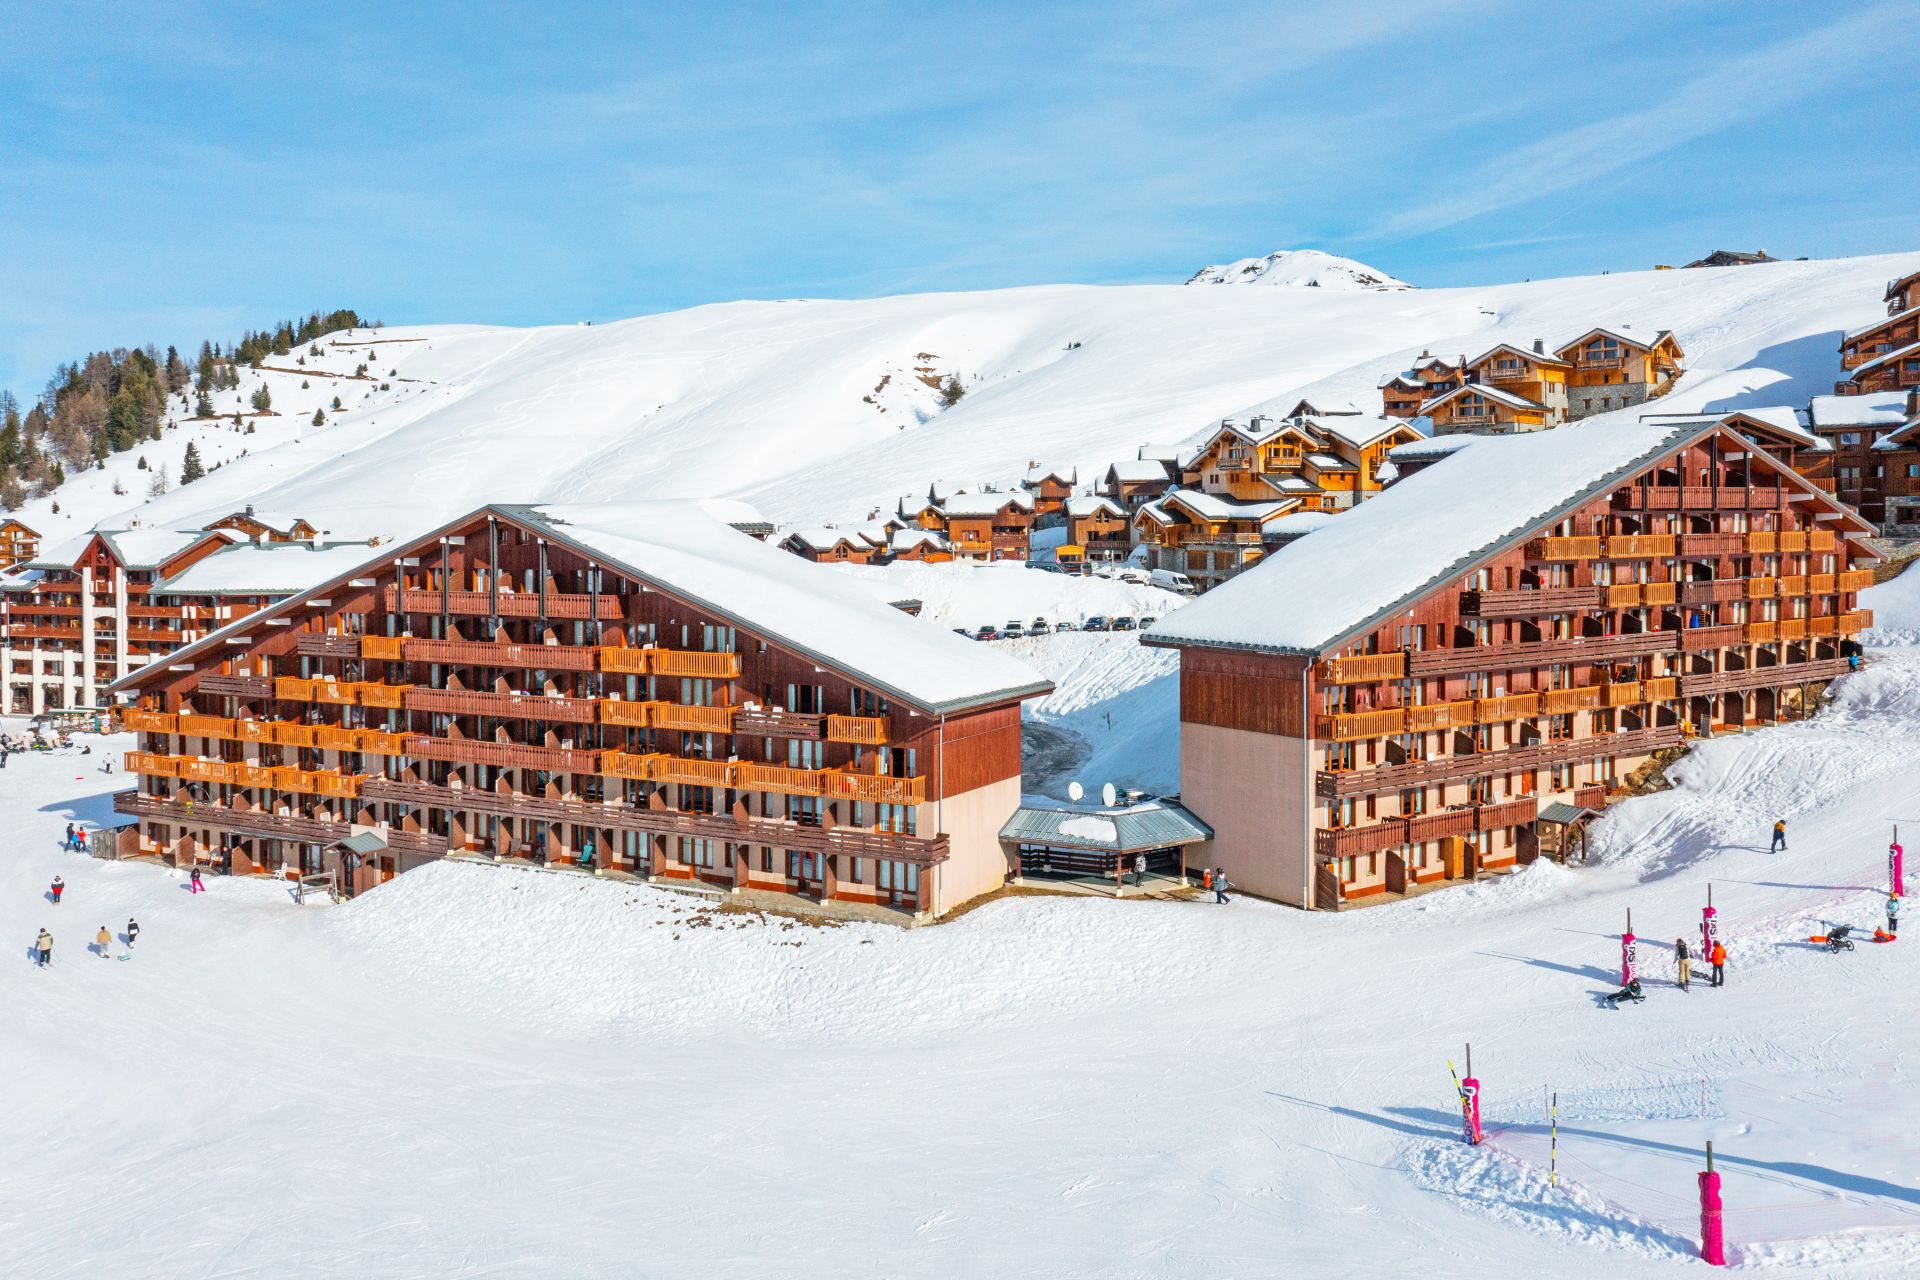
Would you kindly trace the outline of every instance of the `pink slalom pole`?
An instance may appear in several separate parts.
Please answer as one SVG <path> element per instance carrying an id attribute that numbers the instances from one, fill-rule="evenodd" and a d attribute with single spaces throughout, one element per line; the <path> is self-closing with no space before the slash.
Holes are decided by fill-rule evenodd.
<path id="1" fill-rule="evenodd" d="M 1622 986 L 1625 987 L 1635 979 L 1637 972 L 1637 940 L 1632 930 L 1630 908 L 1627 913 L 1627 928 L 1621 939 Z"/>
<path id="2" fill-rule="evenodd" d="M 1480 1100 L 1480 1081 L 1472 1074 L 1471 1048 L 1468 1044 L 1466 1054 L 1467 1076 L 1461 1081 L 1461 1093 L 1465 1136 L 1470 1145 L 1479 1145 L 1483 1139 Z"/>
<path id="3" fill-rule="evenodd" d="M 1723 1232 L 1723 1205 L 1721 1193 L 1720 1175 L 1712 1170 L 1712 1146 L 1710 1141 L 1707 1145 L 1707 1169 L 1697 1174 L 1700 1198 L 1701 1234 L 1701 1258 L 1709 1265 L 1726 1266 Z"/>
<path id="4" fill-rule="evenodd" d="M 1888 856 L 1889 889 L 1891 896 L 1904 897 L 1903 861 L 1903 848 L 1896 839 L 1889 847 Z"/>

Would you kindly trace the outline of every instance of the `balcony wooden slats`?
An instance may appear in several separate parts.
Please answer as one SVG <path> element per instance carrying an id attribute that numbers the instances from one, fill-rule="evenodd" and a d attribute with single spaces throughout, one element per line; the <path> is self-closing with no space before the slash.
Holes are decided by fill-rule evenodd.
<path id="1" fill-rule="evenodd" d="M 525 693 L 412 687 L 406 690 L 404 701 L 407 710 L 432 713 L 588 724 L 596 722 L 598 709 L 595 700 Z"/>
<path id="2" fill-rule="evenodd" d="M 735 765 L 732 761 L 713 760 L 667 755 L 654 756 L 653 778 L 664 783 L 677 783 L 691 785 L 724 787 L 732 784 Z"/>
<path id="3" fill-rule="evenodd" d="M 359 659 L 361 652 L 359 637 L 352 635 L 322 632 L 301 631 L 295 635 L 295 651 L 302 656 L 341 659 Z"/>
<path id="4" fill-rule="evenodd" d="M 1748 532 L 1745 538 L 1745 550 L 1750 554 L 1762 555 L 1775 553 L 1778 548 L 1777 534 L 1770 531 Z"/>
<path id="5" fill-rule="evenodd" d="M 614 674 L 645 675 L 648 667 L 648 649 L 622 646 L 603 646 L 598 649 L 598 664 L 601 671 Z"/>
<path id="6" fill-rule="evenodd" d="M 406 661 L 487 667 L 505 667 L 544 670 L 590 671 L 595 669 L 596 649 L 588 647 L 407 638 L 404 648 Z"/>
<path id="7" fill-rule="evenodd" d="M 1523 772 L 1555 764 L 1576 763 L 1612 756 L 1640 757 L 1684 742 L 1679 726 L 1665 726 L 1533 743 L 1486 752 L 1450 755 L 1380 767 L 1317 773 L 1315 793 L 1325 799 L 1389 792 L 1420 785 L 1433 785 Z"/>
<path id="8" fill-rule="evenodd" d="M 1539 713 L 1539 697 L 1537 693 L 1528 692 L 1503 695 L 1475 700 L 1473 707 L 1473 721 L 1478 724 L 1497 723 L 1508 720 L 1533 717 Z"/>
<path id="9" fill-rule="evenodd" d="M 1621 559 L 1632 558 L 1665 558 L 1675 555 L 1675 537 L 1670 534 L 1643 534 L 1639 535 L 1610 535 L 1605 542 L 1605 554 L 1607 558 Z"/>
<path id="10" fill-rule="evenodd" d="M 298 794 L 312 794 L 316 791 L 315 772 L 289 766 L 285 766 L 272 769 L 273 780 L 272 785 L 275 790 Z"/>
<path id="11" fill-rule="evenodd" d="M 1597 536 L 1548 536 L 1533 540 L 1526 548 L 1527 558 L 1548 561 L 1564 561 L 1597 558 L 1602 555 L 1604 543 L 1602 538 Z"/>
<path id="12" fill-rule="evenodd" d="M 599 717 L 601 723 L 612 726 L 638 728 L 645 728 L 651 724 L 654 709 L 663 704 L 656 701 L 631 701 L 608 699 L 599 702 Z"/>
<path id="13" fill-rule="evenodd" d="M 1807 549 L 1807 533 L 1803 531 L 1782 531 L 1777 536 L 1778 551 L 1782 553 L 1804 553 Z"/>
<path id="14" fill-rule="evenodd" d="M 186 758 L 181 761 L 178 776 L 184 780 L 216 783 L 229 781 L 231 777 L 231 767 L 225 762 L 195 758 Z"/>
<path id="15" fill-rule="evenodd" d="M 407 637 L 363 636 L 360 640 L 360 655 L 363 659 L 371 661 L 401 661 L 404 656 L 404 645 Z"/>
<path id="16" fill-rule="evenodd" d="M 1873 585 L 1873 575 L 1871 570 L 1848 570 L 1838 574 L 1836 584 L 1837 590 L 1844 593 L 1854 593 Z"/>
<path id="17" fill-rule="evenodd" d="M 1406 843 L 1417 843 L 1467 835 L 1476 830 L 1476 814 L 1471 806 L 1414 815 L 1406 818 Z"/>
<path id="18" fill-rule="evenodd" d="M 1808 575 L 1807 582 L 1808 593 L 1815 596 L 1824 596 L 1834 594 L 1836 587 L 1836 575 L 1828 573 Z"/>
<path id="19" fill-rule="evenodd" d="M 1782 641 L 1791 641 L 1804 639 L 1807 634 L 1807 621 L 1803 618 L 1796 619 L 1782 619 L 1777 622 L 1778 638 Z"/>
<path id="20" fill-rule="evenodd" d="M 1816 681 L 1826 681 L 1848 672 L 1848 660 L 1835 658 L 1798 663 L 1766 665 L 1727 671 L 1684 674 L 1678 678 L 1681 692 L 1686 697 L 1708 696 L 1766 688 L 1776 688 Z"/>
<path id="21" fill-rule="evenodd" d="M 561 748 L 473 739 L 454 739 L 415 734 L 406 737 L 405 754 L 414 758 L 452 762 L 485 764 L 508 768 L 527 768 L 548 772 L 597 773 L 599 752 L 593 750 Z"/>
<path id="22" fill-rule="evenodd" d="M 1672 651 L 1677 645 L 1673 631 L 1645 631 L 1602 636 L 1557 638 L 1511 645 L 1419 650 L 1409 652 L 1407 665 L 1412 676 L 1432 676 L 1533 667 L 1564 662 L 1573 663 L 1606 661 Z"/>
<path id="23" fill-rule="evenodd" d="M 743 762 L 735 768 L 735 785 L 742 790 L 809 796 L 822 795 L 827 782 L 826 775 L 833 771 L 795 768 L 775 765 Z"/>
<path id="24" fill-rule="evenodd" d="M 1602 704 L 1604 695 L 1601 687 L 1596 685 L 1546 691 L 1540 694 L 1540 707 L 1542 714 L 1563 714 L 1576 711 L 1598 709 Z"/>
<path id="25" fill-rule="evenodd" d="M 1685 629 L 1679 632 L 1681 651 L 1690 653 L 1735 646 L 1745 642 L 1742 625 L 1728 624 Z"/>
<path id="26" fill-rule="evenodd" d="M 1316 722 L 1315 737 L 1334 742 L 1347 742 L 1405 732 L 1406 717 L 1403 710 L 1396 708 L 1320 716 Z"/>
<path id="27" fill-rule="evenodd" d="M 142 819 L 163 821 L 191 827 L 210 827 L 270 838 L 291 839 L 305 843 L 327 844 L 346 838 L 351 832 L 350 823 L 236 808 L 215 804 L 191 804 L 123 791 L 114 797 L 114 810 Z"/>
<path id="28" fill-rule="evenodd" d="M 402 733 L 363 729 L 359 731 L 359 745 L 362 752 L 394 757 L 404 756 L 406 735 Z"/>
<path id="29" fill-rule="evenodd" d="M 179 777 L 180 759 L 170 755 L 138 751 L 127 751 L 123 757 L 123 767 L 126 772 L 161 777 Z"/>
<path id="30" fill-rule="evenodd" d="M 1873 625 L 1873 615 L 1871 610 L 1855 610 L 1842 615 L 1839 620 L 1838 631 L 1840 635 L 1847 636 L 1855 635 Z"/>
<path id="31" fill-rule="evenodd" d="M 1670 701 L 1678 696 L 1678 680 L 1672 676 L 1646 679 L 1642 684 L 1646 700 L 1650 703 Z"/>
<path id="32" fill-rule="evenodd" d="M 740 675 L 741 667 L 740 657 L 737 653 L 689 651 L 656 648 L 649 651 L 649 673 L 660 676 L 695 678 L 734 679 Z"/>
<path id="33" fill-rule="evenodd" d="M 358 700 L 357 685 L 353 682 L 344 682 L 326 679 L 312 681 L 312 701 L 333 705 L 354 705 Z"/>
<path id="34" fill-rule="evenodd" d="M 1665 582 L 1650 582 L 1641 584 L 1643 603 L 1649 606 L 1670 606 L 1677 602 L 1678 583 L 1670 581 Z"/>
<path id="35" fill-rule="evenodd" d="M 315 727 L 292 722 L 275 722 L 273 729 L 273 741 L 276 745 L 298 747 L 312 747 L 316 745 Z"/>
<path id="36" fill-rule="evenodd" d="M 316 681 L 299 677 L 282 676 L 274 678 L 274 698 L 286 701 L 311 701 Z"/>
<path id="37" fill-rule="evenodd" d="M 1387 653 L 1347 656 L 1327 659 L 1322 664 L 1322 677 L 1327 683 L 1342 685 L 1400 679 L 1405 673 L 1405 652 L 1396 650 Z"/>
<path id="38" fill-rule="evenodd" d="M 1314 832 L 1316 854 L 1323 858 L 1356 857 L 1398 847 L 1405 843 L 1406 824 L 1404 819 L 1392 819 L 1388 821 L 1340 829 L 1321 829 Z"/>
<path id="39" fill-rule="evenodd" d="M 607 776 L 640 781 L 650 781 L 655 779 L 655 763 L 665 757 L 658 753 L 633 753 L 614 751 L 602 752 L 601 773 Z"/>
<path id="40" fill-rule="evenodd" d="M 275 721 L 254 719 L 240 719 L 235 722 L 237 741 L 253 743 L 272 743 Z"/>
<path id="41" fill-rule="evenodd" d="M 172 733 L 177 731 L 177 715 L 137 708 L 126 708 L 121 713 L 121 723 L 127 731 L 145 732 Z"/>
<path id="42" fill-rule="evenodd" d="M 1746 580 L 1738 578 L 1687 581 L 1681 584 L 1680 603 L 1692 607 L 1698 607 L 1714 603 L 1735 601 L 1746 597 Z"/>
<path id="43" fill-rule="evenodd" d="M 1748 643 L 1774 643 L 1778 638 L 1778 627 L 1775 621 L 1761 621 L 1747 623 L 1743 632 Z"/>
<path id="44" fill-rule="evenodd" d="M 737 710 L 734 732 L 738 735 L 814 740 L 824 739 L 826 715 L 815 713 L 798 713 L 764 706 L 750 707 L 743 706 Z"/>
<path id="45" fill-rule="evenodd" d="M 1615 708 L 1637 705 L 1642 701 L 1642 687 L 1639 682 L 1629 681 L 1607 683 L 1602 686 L 1602 705 L 1608 708 Z"/>
<path id="46" fill-rule="evenodd" d="M 355 686 L 357 703 L 364 706 L 385 709 L 401 709 L 405 704 L 405 695 L 414 686 L 373 682 L 360 682 Z"/>
<path id="47" fill-rule="evenodd" d="M 1639 606 L 1642 602 L 1643 596 L 1641 584 L 1635 583 L 1612 584 L 1605 588 L 1605 605 L 1609 608 L 1630 608 Z"/>
<path id="48" fill-rule="evenodd" d="M 1780 596 L 1793 597 L 1806 595 L 1807 580 L 1804 575 L 1780 577 L 1779 582 L 1779 592 Z"/>
<path id="49" fill-rule="evenodd" d="M 1557 612 L 1567 612 L 1598 608 L 1603 603 L 1603 588 L 1596 586 L 1585 586 L 1491 591 L 1463 592 L 1461 605 L 1463 614 L 1485 618 L 1522 617 Z M 1337 683 L 1351 683 L 1355 681 L 1333 681 Z M 1340 659 L 1344 662 L 1360 659 Z M 1396 677 L 1402 672 L 1392 673 Z"/>
<path id="50" fill-rule="evenodd" d="M 273 782 L 273 767 L 240 763 L 232 766 L 230 781 L 235 785 L 248 788 L 271 789 Z"/>
<path id="51" fill-rule="evenodd" d="M 1808 532 L 1808 551 L 1817 553 L 1837 550 L 1838 539 L 1834 530 L 1816 529 Z"/>
<path id="52" fill-rule="evenodd" d="M 348 775 L 320 772 L 313 775 L 314 789 L 318 795 L 339 798 L 356 798 L 360 796 L 362 787 L 366 779 L 364 775 Z"/>
<path id="53" fill-rule="evenodd" d="M 490 617 L 535 618 L 543 615 L 542 597 L 537 591 L 522 591 L 450 590 L 445 593 L 446 612 L 452 615 Z M 548 591 L 544 598 L 544 617 L 555 620 L 619 620 L 623 615 L 623 602 L 618 595 L 593 595 Z M 440 613 L 444 594 L 436 588 L 408 588 L 399 594 L 398 610 L 407 613 Z M 395 608 L 395 588 L 389 587 L 386 592 L 389 609 Z"/>
<path id="54" fill-rule="evenodd" d="M 1776 593 L 1778 588 L 1778 580 L 1770 577 L 1750 577 L 1744 580 L 1744 595 L 1747 600 L 1772 598 Z"/>
<path id="55" fill-rule="evenodd" d="M 826 735 L 828 741 L 859 745 L 882 745 L 890 740 L 890 721 L 888 717 L 873 716 L 828 715 Z"/>
<path id="56" fill-rule="evenodd" d="M 1472 724 L 1475 702 L 1468 700 L 1456 701 L 1405 707 L 1407 730 L 1417 732 L 1464 726 Z"/>
<path id="57" fill-rule="evenodd" d="M 222 739 L 231 739 L 235 737 L 235 721 L 229 718 L 183 713 L 178 718 L 178 731 L 183 735 Z"/>
<path id="58" fill-rule="evenodd" d="M 1716 558 L 1745 554 L 1745 535 L 1735 532 L 1706 532 L 1702 533 L 1682 533 L 1678 539 L 1678 554 L 1685 558 Z"/>
<path id="59" fill-rule="evenodd" d="M 731 706 L 702 706 L 662 702 L 655 705 L 652 721 L 653 728 L 703 733 L 732 733 L 735 708 Z"/>
<path id="60" fill-rule="evenodd" d="M 359 736 L 357 730 L 336 726 L 313 726 L 315 746 L 319 749 L 353 753 L 359 751 Z"/>
<path id="61" fill-rule="evenodd" d="M 849 770 L 829 770 L 831 776 L 825 794 L 867 802 L 903 805 L 916 805 L 926 802 L 926 778 L 921 775 L 906 776 L 866 774 Z"/>
<path id="62" fill-rule="evenodd" d="M 250 675 L 225 675 L 206 671 L 197 677 L 196 686 L 198 692 L 211 696 L 233 696 L 245 699 L 265 699 L 273 696 L 273 682 L 269 677 Z"/>
<path id="63" fill-rule="evenodd" d="M 1824 615 L 1807 618 L 1807 633 L 1810 638 L 1819 638 L 1837 636 L 1838 618 L 1832 615 Z"/>

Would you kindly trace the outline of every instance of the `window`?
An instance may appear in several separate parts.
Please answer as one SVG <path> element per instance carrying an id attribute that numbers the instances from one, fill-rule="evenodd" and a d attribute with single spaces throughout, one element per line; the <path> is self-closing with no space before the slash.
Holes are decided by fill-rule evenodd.
<path id="1" fill-rule="evenodd" d="M 1862 437 L 1860 432 L 1842 432 L 1839 438 L 1839 442 L 1842 447 L 1856 447 L 1860 445 Z"/>

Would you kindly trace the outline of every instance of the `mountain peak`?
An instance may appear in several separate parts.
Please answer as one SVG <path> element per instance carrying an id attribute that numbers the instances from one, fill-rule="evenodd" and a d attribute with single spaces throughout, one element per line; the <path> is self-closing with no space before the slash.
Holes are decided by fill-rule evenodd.
<path id="1" fill-rule="evenodd" d="M 1413 288 L 1409 284 L 1355 260 L 1311 249 L 1279 250 L 1266 256 L 1204 267 L 1186 282 L 1190 285 L 1227 284 L 1331 288 L 1347 290 L 1367 288 Z"/>

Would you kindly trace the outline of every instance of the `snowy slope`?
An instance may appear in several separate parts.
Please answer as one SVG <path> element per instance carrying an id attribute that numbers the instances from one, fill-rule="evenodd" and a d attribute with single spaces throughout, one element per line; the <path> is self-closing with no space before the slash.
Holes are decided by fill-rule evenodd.
<path id="1" fill-rule="evenodd" d="M 1249 258 L 1203 268 L 1187 281 L 1187 285 L 1258 285 L 1282 287 L 1352 289 L 1375 288 L 1412 288 L 1407 283 L 1355 260 L 1315 250 L 1279 250 L 1263 257 Z"/>
<path id="2" fill-rule="evenodd" d="M 195 434 L 222 470 L 143 507 L 145 479 L 126 460 L 127 496 L 110 492 L 115 471 L 86 474 L 62 493 L 60 529 L 102 520 L 181 525 L 246 503 L 304 515 L 341 537 L 402 532 L 485 501 L 594 500 L 694 494 L 745 497 L 780 522 L 858 521 L 932 481 L 1016 483 L 1031 461 L 1078 468 L 1087 481 L 1146 441 L 1183 440 L 1224 415 L 1288 408 L 1303 395 L 1375 404 L 1377 378 L 1425 350 L 1474 354 L 1499 339 L 1566 339 L 1597 323 L 1677 331 L 1691 367 L 1664 410 L 1800 402 L 1831 387 L 1838 334 L 1875 318 L 1885 278 L 1920 265 L 1920 254 L 1704 271 L 1652 272 L 1440 290 L 1129 287 L 1047 287 L 853 301 L 747 302 L 598 325 L 520 330 L 441 325 L 331 336 L 317 369 L 246 376 L 239 397 L 264 375 L 279 415 L 245 436 L 226 424 L 178 425 L 154 453 L 177 473 L 186 438 Z M 319 429 L 309 419 L 337 393 L 348 408 Z M 957 375 L 966 394 L 948 409 L 935 387 Z M 24 512 L 30 524 L 47 517 L 44 501 Z M 366 361 L 372 382 L 350 377 Z"/>
<path id="3" fill-rule="evenodd" d="M 1903 1012 L 1919 966 L 1911 942 L 1831 956 L 1803 942 L 1830 919 L 1873 925 L 1890 822 L 1920 823 L 1920 576 L 1869 592 L 1886 639 L 1816 721 L 1714 742 L 1680 766 L 1676 790 L 1611 810 L 1594 867 L 1554 867 L 1335 917 L 1264 906 L 1012 898 L 932 929 L 826 928 L 710 911 L 683 897 L 573 875 L 443 864 L 410 874 L 344 908 L 296 907 L 272 884 L 216 880 L 202 897 L 154 866 L 101 864 L 54 850 L 63 821 L 107 819 L 107 779 L 85 758 L 16 757 L 0 781 L 12 852 L 0 862 L 0 933 L 15 940 L 0 988 L 15 1033 L 0 1041 L 8 1273 L 210 1276 L 1260 1276 L 1423 1277 L 1555 1276 L 1578 1280 L 1696 1274 L 1694 1175 L 1703 1141 L 1715 1141 L 1734 1261 L 1788 1276 L 1886 1277 L 1920 1270 L 1919 1158 L 1904 1102 L 1919 1084 L 1920 1030 Z M 1709 878 L 1733 959 L 1727 988 L 1677 991 L 1661 942 L 1695 930 Z M 1471 1040 L 1490 1140 L 1465 1148 L 1447 1065 Z M 1641 932 L 1648 1003 L 1606 1012 L 1626 909 Z M 138 956 L 124 965 L 86 952 L 92 932 L 132 914 L 144 925 Z M 56 931 L 56 966 L 36 971 L 23 954 L 42 923 Z M 1558 1094 L 1557 1185 L 1549 1186 L 1544 1097 Z M 1783 815 L 1793 835 L 1786 854 L 1764 853 L 1764 831 Z M 57 870 L 71 885 L 58 909 L 41 892 Z"/>

